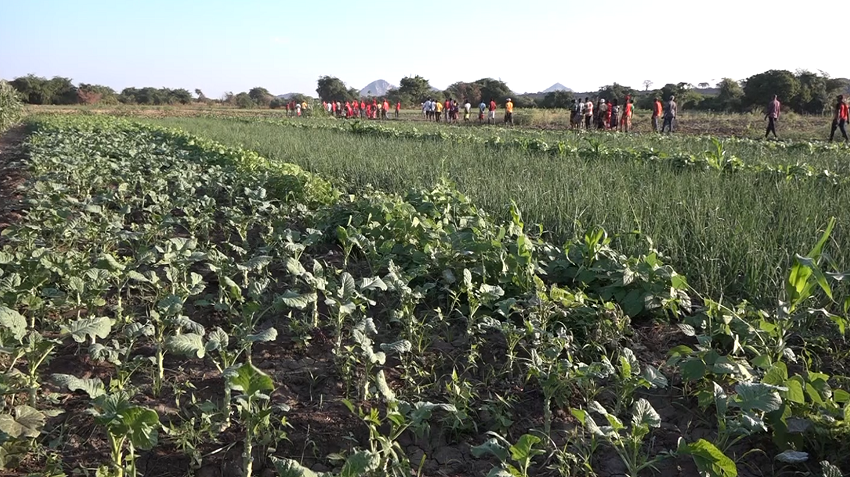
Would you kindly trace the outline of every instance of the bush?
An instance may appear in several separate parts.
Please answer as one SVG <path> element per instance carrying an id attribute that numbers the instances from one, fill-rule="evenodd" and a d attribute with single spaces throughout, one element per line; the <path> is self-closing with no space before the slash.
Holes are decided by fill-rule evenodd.
<path id="1" fill-rule="evenodd" d="M 17 92 L 10 84 L 3 80 L 0 80 L 0 131 L 4 131 L 12 125 L 16 123 L 21 118 L 23 110 L 22 104 L 19 96 Z"/>

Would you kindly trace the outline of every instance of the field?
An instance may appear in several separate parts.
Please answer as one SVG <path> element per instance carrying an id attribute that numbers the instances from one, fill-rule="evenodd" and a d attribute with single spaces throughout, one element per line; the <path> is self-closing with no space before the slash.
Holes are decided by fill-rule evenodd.
<path id="1" fill-rule="evenodd" d="M 845 274 L 848 264 L 848 147 L 801 139 L 780 142 L 686 136 L 576 134 L 563 131 L 444 126 L 410 121 L 370 123 L 254 116 L 147 114 L 128 119 L 99 114 L 39 115 L 5 137 L 1 153 L 0 336 L 4 408 L 0 418 L 0 468 L 19 474 L 120 476 L 581 476 L 708 475 L 713 477 L 795 475 L 835 477 L 850 470 L 850 391 Z"/>

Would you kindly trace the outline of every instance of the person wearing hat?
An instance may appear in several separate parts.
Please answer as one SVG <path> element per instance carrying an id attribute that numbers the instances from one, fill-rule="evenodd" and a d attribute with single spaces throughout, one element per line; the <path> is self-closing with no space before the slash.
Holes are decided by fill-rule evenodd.
<path id="1" fill-rule="evenodd" d="M 606 121 L 608 114 L 608 106 L 606 103 L 605 99 L 600 99 L 597 109 L 598 113 L 597 120 L 597 129 L 605 129 L 606 125 Z"/>
<path id="2" fill-rule="evenodd" d="M 675 100 L 675 96 L 670 95 L 670 99 L 665 108 L 664 114 L 664 118 L 661 132 L 663 133 L 666 129 L 672 134 L 672 128 L 673 121 L 676 117 L 677 111 L 677 106 Z"/>
<path id="3" fill-rule="evenodd" d="M 505 106 L 506 110 L 505 114 L 504 119 L 505 124 L 508 124 L 513 125 L 512 115 L 514 106 L 512 102 L 511 98 L 507 98 L 506 104 Z"/>

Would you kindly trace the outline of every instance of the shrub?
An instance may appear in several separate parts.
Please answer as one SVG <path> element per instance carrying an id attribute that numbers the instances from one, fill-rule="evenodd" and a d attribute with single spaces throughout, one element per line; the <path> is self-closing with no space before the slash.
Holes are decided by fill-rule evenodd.
<path id="1" fill-rule="evenodd" d="M 22 115 L 23 109 L 20 98 L 16 90 L 6 81 L 0 80 L 0 131 L 4 131 L 19 120 Z"/>

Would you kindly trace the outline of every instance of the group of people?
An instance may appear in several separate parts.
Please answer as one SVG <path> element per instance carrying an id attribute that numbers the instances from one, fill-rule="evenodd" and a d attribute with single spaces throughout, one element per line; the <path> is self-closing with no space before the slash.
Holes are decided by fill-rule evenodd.
<path id="1" fill-rule="evenodd" d="M 353 118 L 370 119 L 388 119 L 391 109 L 391 103 L 386 99 L 379 100 L 374 97 L 371 102 L 364 100 L 359 101 L 329 102 L 323 101 L 323 108 L 328 114 L 336 117 L 349 119 Z M 395 107 L 395 119 L 399 118 L 401 106 L 400 102 L 396 102 Z"/>
<path id="2" fill-rule="evenodd" d="M 576 130 L 583 129 L 590 130 L 594 127 L 598 130 L 610 130 L 628 132 L 632 129 L 632 120 L 634 113 L 634 99 L 627 95 L 621 108 L 616 98 L 609 102 L 604 99 L 599 99 L 596 105 L 587 97 L 582 101 L 574 99 L 571 107 L 570 124 L 572 129 Z M 652 130 L 656 132 L 673 132 L 673 121 L 676 117 L 677 106 L 673 95 L 666 104 L 662 104 L 660 97 L 655 99 L 652 110 L 651 123 Z M 659 131 L 659 119 L 663 121 Z"/>
<path id="3" fill-rule="evenodd" d="M 426 120 L 431 121 L 440 122 L 442 117 L 446 123 L 458 122 L 461 108 L 457 100 L 450 98 L 446 98 L 444 102 L 439 101 L 429 98 L 422 105 L 422 113 Z M 486 115 L 487 124 L 496 124 L 496 118 L 497 104 L 494 99 L 490 98 L 489 105 L 483 98 L 478 106 L 478 119 L 479 123 L 483 123 Z M 513 125 L 513 113 L 514 105 L 511 98 L 507 98 L 505 103 L 504 124 Z M 463 107 L 465 123 L 471 120 L 472 109 L 472 104 L 469 99 L 464 99 Z"/>
<path id="4" fill-rule="evenodd" d="M 299 102 L 292 100 L 285 104 L 287 116 L 295 115 L 299 117 L 302 116 L 302 112 L 304 112 L 308 109 L 308 105 L 307 101 Z"/>

